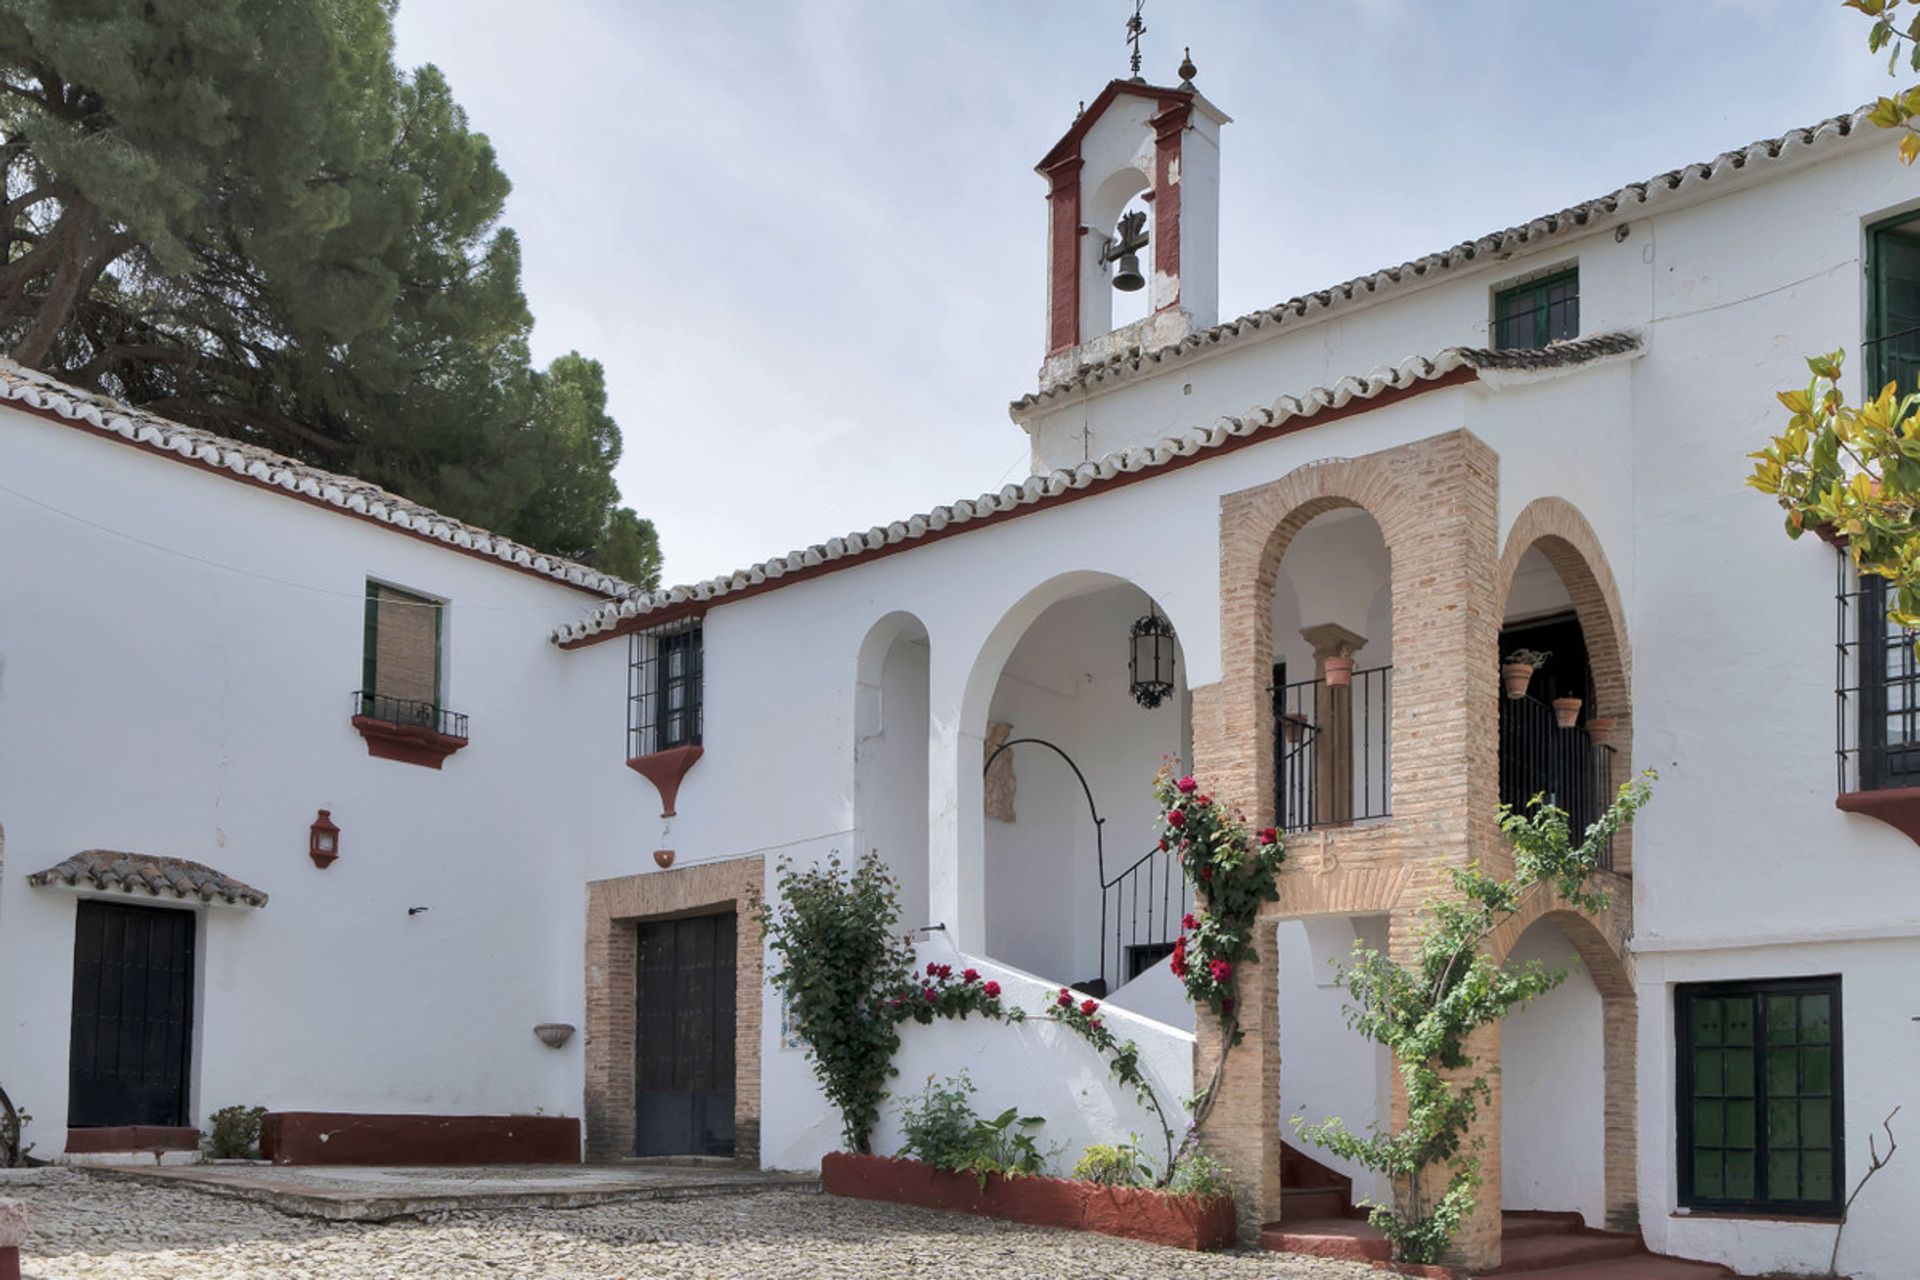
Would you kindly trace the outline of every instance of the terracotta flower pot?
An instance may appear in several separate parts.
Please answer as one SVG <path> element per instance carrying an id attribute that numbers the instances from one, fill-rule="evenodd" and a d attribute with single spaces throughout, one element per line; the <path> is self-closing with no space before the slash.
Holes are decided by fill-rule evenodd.
<path id="1" fill-rule="evenodd" d="M 1617 721 L 1611 717 L 1595 717 L 1588 720 L 1585 727 L 1594 746 L 1599 747 L 1610 746 Z"/>
<path id="2" fill-rule="evenodd" d="M 1344 688 L 1350 686 L 1355 660 L 1351 657 L 1332 656 L 1324 659 L 1323 672 L 1326 685 L 1330 688 Z"/>
<path id="3" fill-rule="evenodd" d="M 1502 663 L 1501 671 L 1506 697 L 1515 700 L 1525 697 L 1535 668 L 1532 664 L 1515 662 Z"/>
<path id="4" fill-rule="evenodd" d="M 1580 709 L 1582 705 L 1582 699 L 1573 697 L 1561 697 L 1553 700 L 1552 704 L 1558 728 L 1570 729 L 1576 726 Z"/>

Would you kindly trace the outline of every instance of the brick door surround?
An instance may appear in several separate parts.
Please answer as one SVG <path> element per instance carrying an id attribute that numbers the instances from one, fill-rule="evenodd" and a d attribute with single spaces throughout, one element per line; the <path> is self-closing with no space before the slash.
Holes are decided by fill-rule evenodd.
<path id="1" fill-rule="evenodd" d="M 734 911 L 739 917 L 736 948 L 735 1079 L 736 1158 L 758 1164 L 761 1103 L 762 944 L 751 906 L 764 891 L 764 859 L 754 855 L 592 882 L 587 885 L 585 1091 L 586 1149 L 588 1161 L 616 1161 L 633 1153 L 635 1124 L 634 1065 L 637 982 L 637 927 L 641 922 Z"/>
<path id="2" fill-rule="evenodd" d="M 1449 890 L 1449 871 L 1473 860 L 1499 874 L 1510 864 L 1497 830 L 1499 726 L 1498 635 L 1514 570 L 1527 547 L 1538 545 L 1561 574 L 1590 640 L 1599 713 L 1628 724 L 1628 654 L 1616 586 L 1591 528 L 1572 505 L 1554 497 L 1532 503 L 1517 517 L 1501 551 L 1498 456 L 1469 431 L 1457 430 L 1363 456 L 1310 463 L 1272 482 L 1223 496 L 1220 503 L 1221 680 L 1193 690 L 1194 768 L 1213 791 L 1262 826 L 1275 822 L 1273 705 L 1267 691 L 1273 651 L 1272 600 L 1280 564 L 1294 536 L 1317 516 L 1344 507 L 1364 510 L 1379 527 L 1389 554 L 1394 678 L 1390 754 L 1394 793 L 1390 820 L 1290 835 L 1279 900 L 1264 909 L 1253 939 L 1261 958 L 1238 968 L 1245 1039 L 1235 1049 L 1202 1138 L 1233 1172 L 1243 1239 L 1280 1217 L 1280 1082 L 1274 928 L 1281 919 L 1318 915 L 1385 915 L 1392 957 L 1408 961 L 1420 902 Z M 1606 1197 L 1609 1222 L 1631 1221 L 1634 1210 L 1634 1002 L 1624 943 L 1631 930 L 1631 882 L 1618 879 L 1613 908 L 1597 923 L 1546 902 L 1492 941 L 1491 954 L 1503 957 L 1528 924 L 1551 915 L 1580 952 L 1602 993 L 1606 1063 Z M 1497 1072 L 1493 1096 L 1468 1136 L 1481 1138 L 1483 1182 L 1476 1211 L 1456 1240 L 1454 1261 L 1482 1269 L 1498 1264 L 1500 1221 L 1500 1104 Z M 1204 1017 L 1196 1030 L 1195 1080 L 1211 1079 L 1222 1050 L 1217 1032 Z M 1498 1066 L 1499 1027 L 1473 1037 L 1478 1057 Z M 1395 1079 L 1393 1113 L 1403 1118 L 1406 1097 Z"/>

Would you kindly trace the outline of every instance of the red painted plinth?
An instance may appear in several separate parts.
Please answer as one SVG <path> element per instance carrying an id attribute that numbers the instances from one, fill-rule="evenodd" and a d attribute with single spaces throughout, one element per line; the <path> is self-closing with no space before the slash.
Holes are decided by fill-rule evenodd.
<path id="1" fill-rule="evenodd" d="M 199 1148 L 200 1130 L 191 1127 L 151 1126 L 111 1126 L 103 1127 L 68 1129 L 66 1151 L 70 1154 L 185 1151 L 190 1152 Z"/>
<path id="2" fill-rule="evenodd" d="M 0 1280 L 21 1280 L 21 1274 L 18 1248 L 13 1246 L 0 1247 Z"/>
<path id="3" fill-rule="evenodd" d="M 1228 1196 L 1203 1199 L 1144 1189 L 1113 1187 L 1056 1178 L 987 1176 L 984 1187 L 974 1175 L 941 1171 L 917 1161 L 834 1152 L 822 1160 L 822 1184 L 829 1194 L 987 1216 L 1029 1224 L 1093 1232 L 1194 1250 L 1219 1249 L 1235 1243 L 1235 1207 Z"/>
<path id="4" fill-rule="evenodd" d="M 282 1165 L 417 1165 L 580 1164 L 580 1120 L 571 1117 L 527 1116 L 364 1114 L 298 1112 L 270 1112 L 263 1118 L 260 1143 L 263 1159 Z"/>

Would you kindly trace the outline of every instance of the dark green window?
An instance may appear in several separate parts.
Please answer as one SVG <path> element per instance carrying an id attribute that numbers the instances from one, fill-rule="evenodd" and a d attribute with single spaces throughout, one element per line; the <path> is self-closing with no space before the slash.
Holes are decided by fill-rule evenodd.
<path id="1" fill-rule="evenodd" d="M 1911 215 L 1869 229 L 1868 254 L 1869 290 L 1869 321 L 1864 362 L 1868 394 L 1875 394 L 1889 382 L 1896 382 L 1904 395 L 1920 386 L 1920 287 L 1920 216 Z"/>
<path id="2" fill-rule="evenodd" d="M 392 722 L 434 724 L 440 711 L 442 673 L 441 666 L 443 602 L 370 581 L 366 589 L 362 685 L 359 694 L 359 713 Z"/>
<path id="3" fill-rule="evenodd" d="M 1541 349 L 1552 342 L 1577 338 L 1579 327 L 1579 293 L 1577 268 L 1497 291 L 1494 304 L 1494 345 L 1500 350 Z"/>
<path id="4" fill-rule="evenodd" d="M 1839 977 L 1764 982 L 1689 984 L 1677 987 L 1680 1203 L 1688 1207 L 1795 1215 L 1839 1216 L 1844 1178 Z"/>

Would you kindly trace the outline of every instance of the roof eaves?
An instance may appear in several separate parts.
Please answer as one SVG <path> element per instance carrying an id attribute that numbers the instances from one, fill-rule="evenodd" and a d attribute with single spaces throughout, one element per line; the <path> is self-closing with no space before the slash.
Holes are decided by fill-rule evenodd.
<path id="1" fill-rule="evenodd" d="M 607 604 L 579 622 L 553 630 L 552 642 L 566 648 L 578 647 L 701 613 L 718 603 L 767 590 L 789 577 L 812 577 L 932 536 L 942 536 L 1127 482 L 1222 451 L 1311 426 L 1320 415 L 1356 408 L 1394 392 L 1407 393 L 1452 377 L 1477 378 L 1480 370 L 1518 368 L 1519 353 L 1450 347 L 1431 357 L 1413 357 L 1396 365 L 1278 400 L 1150 444 L 1114 452 L 1070 470 L 1061 469 L 879 527 L 846 535 L 695 584 L 681 585 Z M 1569 367 L 1639 351 L 1641 339 L 1633 333 L 1613 333 L 1560 344 L 1529 356 L 1528 368 Z"/>

